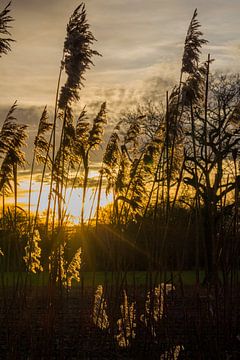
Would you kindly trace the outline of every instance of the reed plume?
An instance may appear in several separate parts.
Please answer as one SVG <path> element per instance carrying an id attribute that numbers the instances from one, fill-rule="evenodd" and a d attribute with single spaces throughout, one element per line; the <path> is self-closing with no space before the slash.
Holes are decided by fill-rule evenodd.
<path id="1" fill-rule="evenodd" d="M 85 148 L 87 147 L 88 142 L 88 138 L 90 129 L 90 125 L 88 121 L 87 112 L 84 107 L 79 116 L 76 124 L 76 128 L 75 133 L 76 131 L 75 144 L 75 150 L 76 154 L 80 157 L 80 159 L 84 156 L 85 152 Z"/>
<path id="2" fill-rule="evenodd" d="M 165 304 L 164 306 L 166 295 L 167 297 L 168 293 L 175 290 L 175 287 L 171 284 L 166 284 L 162 283 L 147 293 L 147 297 L 145 303 L 145 313 L 140 316 L 140 320 L 145 324 L 145 326 L 149 327 L 153 336 L 156 337 L 156 334 L 155 329 L 156 325 L 162 318 L 164 314 Z"/>
<path id="3" fill-rule="evenodd" d="M 101 55 L 96 51 L 91 49 L 91 46 L 96 39 L 94 37 L 92 33 L 89 29 L 89 25 L 86 18 L 86 11 L 85 6 L 82 2 L 75 10 L 70 18 L 67 28 L 67 35 L 64 44 L 64 58 L 62 63 L 67 75 L 67 80 L 64 86 L 62 86 L 59 99 L 59 108 L 63 110 L 67 105 L 71 105 L 72 102 L 79 100 L 79 90 L 82 88 L 84 80 L 84 73 L 93 65 L 92 58 L 95 55 Z"/>
<path id="4" fill-rule="evenodd" d="M 41 238 L 38 230 L 33 230 L 33 234 L 29 233 L 28 236 L 27 244 L 25 248 L 25 255 L 23 259 L 26 265 L 27 271 L 35 273 L 41 271 L 39 272 L 43 271 L 43 268 L 40 261 L 41 259 L 41 249 L 39 245 L 40 241 L 41 243 Z"/>
<path id="5" fill-rule="evenodd" d="M 23 167 L 26 163 L 25 154 L 21 148 L 26 145 L 25 141 L 27 137 L 27 131 L 26 133 L 27 126 L 22 124 L 18 124 L 14 115 L 17 106 L 16 102 L 15 102 L 8 113 L 6 118 L 3 124 L 0 134 L 0 153 L 6 153 L 1 167 L 1 186 L 7 185 L 8 189 L 10 179 L 14 180 L 13 181 L 14 187 L 15 220 L 16 222 L 17 202 L 17 166 Z"/>
<path id="6" fill-rule="evenodd" d="M 14 114 L 17 108 L 17 103 L 16 100 L 9 110 L 6 116 L 1 129 L 0 134 L 0 156 L 2 157 L 3 154 L 8 150 L 9 150 L 12 144 L 13 138 L 17 130 L 17 120 Z"/>
<path id="7" fill-rule="evenodd" d="M 104 102 L 101 106 L 99 111 L 97 115 L 93 121 L 92 127 L 89 131 L 89 124 L 85 122 L 86 116 L 85 108 L 81 114 L 77 124 L 77 129 L 76 136 L 77 134 L 76 148 L 77 154 L 79 154 L 82 160 L 84 170 L 83 189 L 82 201 L 81 216 L 81 222 L 83 225 L 84 219 L 84 212 L 86 193 L 88 184 L 89 164 L 90 151 L 97 148 L 101 144 L 102 140 L 103 133 L 104 127 L 107 121 L 106 114 L 106 103 Z"/>
<path id="8" fill-rule="evenodd" d="M 107 192 L 107 195 L 114 186 L 116 179 L 117 173 L 118 167 L 119 169 L 121 153 L 119 147 L 119 136 L 117 132 L 118 131 L 113 131 L 108 142 L 103 158 L 103 171 L 106 176 L 107 180 L 106 194 Z"/>
<path id="9" fill-rule="evenodd" d="M 48 121 L 49 117 L 48 114 L 47 107 L 46 105 L 42 113 L 39 123 L 37 134 L 34 141 L 34 154 L 36 157 L 37 163 L 44 163 L 46 158 L 47 155 L 48 157 L 48 143 L 49 143 L 45 136 L 46 136 L 47 131 L 48 132 L 52 129 L 52 125 L 53 124 Z"/>
<path id="10" fill-rule="evenodd" d="M 11 37 L 10 38 L 11 34 L 9 30 L 11 28 L 10 23 L 14 20 L 10 14 L 9 16 L 11 3 L 10 1 L 5 8 L 0 12 L 0 56 L 1 58 L 3 54 L 6 55 L 10 50 L 11 52 L 11 43 L 15 41 Z"/>
<path id="11" fill-rule="evenodd" d="M 117 322 L 118 329 L 118 333 L 115 337 L 119 347 L 125 348 L 129 346 L 131 342 L 135 337 L 136 335 L 135 331 L 136 325 L 136 315 L 135 302 L 129 303 L 126 291 L 124 289 L 123 296 L 123 303 L 120 305 L 121 317 Z"/>
<path id="12" fill-rule="evenodd" d="M 102 285 L 98 285 L 98 286 L 95 293 L 94 300 L 93 311 L 92 318 L 93 322 L 96 326 L 102 330 L 110 328 L 109 327 L 109 322 L 107 312 L 107 304 L 105 298 L 104 299 L 103 287 Z"/>
<path id="13" fill-rule="evenodd" d="M 55 189 L 53 189 L 54 172 L 56 168 L 57 161 L 62 158 L 62 152 L 64 152 L 64 146 L 60 145 L 59 153 L 55 155 L 56 139 L 56 127 L 57 117 L 59 116 L 65 119 L 67 108 L 70 109 L 73 103 L 79 99 L 79 92 L 83 85 L 84 81 L 84 73 L 93 65 L 92 58 L 95 55 L 101 55 L 96 51 L 91 49 L 92 44 L 94 43 L 95 39 L 92 33 L 89 29 L 90 27 L 86 18 L 86 13 L 85 6 L 82 2 L 74 11 L 69 20 L 67 27 L 67 33 L 64 44 L 63 51 L 63 55 L 61 63 L 56 94 L 55 109 L 54 114 L 53 129 L 51 138 L 52 142 L 52 167 L 50 187 L 49 201 L 46 222 L 46 228 L 48 228 L 48 222 L 50 203 L 53 193 L 58 194 L 58 202 L 61 201 L 61 189 L 59 192 L 59 184 L 56 183 Z M 63 85 L 59 94 L 61 79 L 63 70 L 65 70 L 67 77 L 65 84 Z M 66 122 L 63 120 L 62 129 L 62 134 L 61 139 L 63 139 Z M 55 207 L 54 205 L 53 218 L 55 217 Z M 59 114 L 59 109 L 63 113 Z M 53 203 L 57 203 L 55 199 Z M 59 159 L 54 158 L 58 156 Z M 54 219 L 52 223 L 54 224 Z"/>
<path id="14" fill-rule="evenodd" d="M 203 33 L 199 30 L 201 26 L 197 18 L 198 13 L 196 8 L 195 10 L 189 26 L 186 37 L 185 42 L 183 55 L 182 60 L 182 68 L 181 70 L 183 73 L 194 74 L 198 68 L 201 51 L 201 47 L 208 42 L 208 41 L 202 38 Z"/>

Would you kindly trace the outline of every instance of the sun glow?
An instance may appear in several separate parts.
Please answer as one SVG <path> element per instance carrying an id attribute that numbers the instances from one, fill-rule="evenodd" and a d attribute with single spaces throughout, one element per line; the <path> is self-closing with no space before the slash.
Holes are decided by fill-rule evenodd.
<path id="1" fill-rule="evenodd" d="M 64 207 L 66 210 L 66 220 L 71 223 L 76 224 L 80 223 L 80 216 L 82 204 L 83 188 L 81 187 L 76 187 L 72 188 L 71 186 L 66 189 L 64 197 Z M 84 220 L 87 221 L 94 218 L 96 213 L 98 195 L 98 191 L 96 187 L 92 186 L 87 189 L 84 212 Z M 24 176 L 19 180 L 18 201 L 18 206 L 27 212 L 28 211 L 29 193 L 29 180 Z M 30 211 L 34 214 L 36 211 L 40 187 L 40 183 L 38 179 L 39 174 L 35 174 L 32 184 L 31 200 Z M 40 217 L 44 218 L 48 205 L 48 200 L 50 187 L 49 183 L 44 183 L 38 212 Z M 101 192 L 100 201 L 100 208 L 104 207 L 112 202 L 112 195 L 110 194 L 107 196 L 105 192 L 105 188 L 103 187 Z M 6 198 L 6 206 L 10 206 L 14 204 L 14 197 L 11 195 Z M 98 172 L 94 170 L 90 172 L 89 179 L 95 179 L 98 174 Z M 51 208 L 53 208 L 53 201 L 51 204 Z"/>

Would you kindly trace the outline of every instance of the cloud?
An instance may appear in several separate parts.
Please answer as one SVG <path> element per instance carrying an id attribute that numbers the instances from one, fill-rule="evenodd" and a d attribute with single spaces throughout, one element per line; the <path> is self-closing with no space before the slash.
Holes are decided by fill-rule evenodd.
<path id="1" fill-rule="evenodd" d="M 87 13 L 91 29 L 98 40 L 93 46 L 104 56 L 94 59 L 95 66 L 87 72 L 85 86 L 82 90 L 80 102 L 76 106 L 76 118 L 83 106 L 87 105 L 90 120 L 94 117 L 103 101 L 107 101 L 109 122 L 105 135 L 106 139 L 121 112 L 148 98 L 158 101 L 165 96 L 165 92 L 171 88 L 178 80 L 184 41 L 189 22 L 195 7 L 198 7 L 199 18 L 205 38 L 209 39 L 209 43 L 203 50 L 203 59 L 210 53 L 215 60 L 211 70 L 231 70 L 236 72 L 240 70 L 239 53 L 239 20 L 240 4 L 239 0 L 200 0 L 111 0 L 86 0 Z M 0 59 L 0 119 L 3 120 L 8 109 L 17 98 L 19 104 L 18 117 L 21 122 L 29 124 L 29 149 L 28 154 L 30 158 L 33 141 L 43 107 L 47 104 L 52 118 L 59 69 L 68 18 L 79 2 L 74 0 L 17 0 L 12 3 L 12 14 L 15 19 L 12 30 L 13 38 L 18 41 L 12 45 L 12 52 Z"/>
<path id="2" fill-rule="evenodd" d="M 209 47 L 204 50 L 204 57 L 209 51 L 217 60 L 214 66 L 220 68 L 230 67 L 239 70 L 239 63 L 237 54 L 232 48 L 239 38 L 239 21 L 238 16 L 240 9 L 239 0 L 231 0 L 227 2 L 223 0 L 180 0 L 133 0 L 129 1 L 125 0 L 87 0 L 86 7 L 91 28 L 98 41 L 94 47 L 102 53 L 104 57 L 94 59 L 95 67 L 86 74 L 86 94 L 91 97 L 90 101 L 96 101 L 92 89 L 96 88 L 107 91 L 114 88 L 136 88 L 139 81 L 144 81 L 150 77 L 149 70 L 159 65 L 167 66 L 181 61 L 182 50 L 185 36 L 194 8 L 198 7 L 199 17 L 205 37 L 210 40 Z M 76 0 L 41 0 L 16 0 L 12 5 L 12 13 L 15 19 L 12 31 L 13 36 L 17 41 L 13 46 L 12 52 L 7 56 L 1 58 L 0 103 L 9 105 L 16 99 L 26 105 L 53 106 L 55 97 L 56 85 L 65 34 L 66 24 L 71 13 L 78 4 Z"/>

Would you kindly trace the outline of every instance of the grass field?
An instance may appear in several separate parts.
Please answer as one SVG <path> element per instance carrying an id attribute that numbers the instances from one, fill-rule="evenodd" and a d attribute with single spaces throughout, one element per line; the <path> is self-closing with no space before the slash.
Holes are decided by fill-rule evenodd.
<path id="1" fill-rule="evenodd" d="M 128 285 L 134 285 L 139 286 L 149 284 L 149 283 L 156 284 L 163 282 L 172 283 L 176 285 L 181 282 L 185 285 L 192 285 L 196 284 L 196 271 L 177 271 L 161 273 L 157 272 L 136 271 L 122 272 L 108 272 L 98 271 L 96 272 L 81 272 L 81 277 L 80 284 L 73 280 L 73 286 L 89 286 L 101 284 L 114 284 L 122 282 Z M 2 273 L 0 279 L 0 284 L 6 286 L 12 286 L 18 282 L 21 283 L 26 281 L 34 286 L 38 286 L 47 285 L 49 280 L 49 273 L 45 272 L 37 274 L 21 272 L 23 273 L 7 272 L 9 273 Z M 199 275 L 200 279 L 201 283 L 204 278 L 204 271 L 200 271 Z"/>

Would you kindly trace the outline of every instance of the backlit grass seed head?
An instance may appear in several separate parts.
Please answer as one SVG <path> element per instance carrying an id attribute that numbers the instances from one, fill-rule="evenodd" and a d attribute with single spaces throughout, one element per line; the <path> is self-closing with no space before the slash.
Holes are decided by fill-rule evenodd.
<path id="1" fill-rule="evenodd" d="M 181 345 L 178 345 L 169 350 L 164 352 L 165 353 L 160 356 L 160 360 L 178 360 L 179 358 L 180 353 L 182 349 L 184 349 L 185 348 Z"/>
<path id="2" fill-rule="evenodd" d="M 59 245 L 56 249 L 52 250 L 51 254 L 49 257 L 49 272 L 51 275 L 55 275 L 56 282 L 60 281 L 63 285 L 67 285 L 66 278 L 66 261 L 64 257 L 64 251 L 66 244 L 66 243 Z"/>
<path id="3" fill-rule="evenodd" d="M 117 341 L 118 345 L 118 346 L 126 348 L 130 345 L 130 341 L 135 338 L 136 334 L 135 332 L 136 324 L 136 317 L 135 302 L 130 303 L 128 302 L 128 298 L 125 290 L 124 289 L 123 298 L 123 304 L 120 305 L 121 317 L 117 322 L 118 330 L 119 334 L 115 337 Z"/>
<path id="4" fill-rule="evenodd" d="M 79 282 L 80 280 L 81 255 L 82 250 L 79 248 L 74 255 L 71 261 L 69 262 L 65 259 L 65 255 L 66 241 L 60 245 L 54 250 L 52 252 L 49 258 L 49 271 L 52 275 L 56 274 L 56 282 L 61 282 L 62 285 L 67 288 L 71 288 L 73 279 Z"/>
<path id="5" fill-rule="evenodd" d="M 107 304 L 104 298 L 103 290 L 103 286 L 102 285 L 98 285 L 98 286 L 95 293 L 94 300 L 93 311 L 92 318 L 93 322 L 96 326 L 102 330 L 110 328 L 109 327 L 109 322 L 107 312 Z"/>
<path id="6" fill-rule="evenodd" d="M 147 327 L 148 325 L 153 323 L 153 321 L 156 323 L 160 321 L 162 318 L 164 314 L 165 297 L 169 294 L 168 293 L 175 290 L 175 287 L 171 284 L 166 284 L 162 283 L 155 287 L 153 292 L 148 291 L 146 302 L 145 300 L 145 314 L 140 315 L 140 319 Z M 155 337 L 156 335 L 154 329 L 151 327 L 152 333 Z"/>
<path id="7" fill-rule="evenodd" d="M 25 255 L 23 259 L 26 265 L 28 271 L 31 272 L 35 273 L 39 271 L 43 271 L 43 268 L 40 261 L 41 257 L 41 249 L 39 245 L 39 244 L 41 240 L 40 235 L 38 230 L 34 230 L 34 233 L 29 235 L 26 247 L 25 248 Z"/>
<path id="8" fill-rule="evenodd" d="M 82 251 L 80 247 L 76 252 L 74 256 L 69 264 L 67 268 L 66 279 L 67 277 L 67 284 L 70 289 L 71 287 L 73 278 L 75 281 L 80 282 L 80 277 L 81 259 L 81 253 Z"/>

